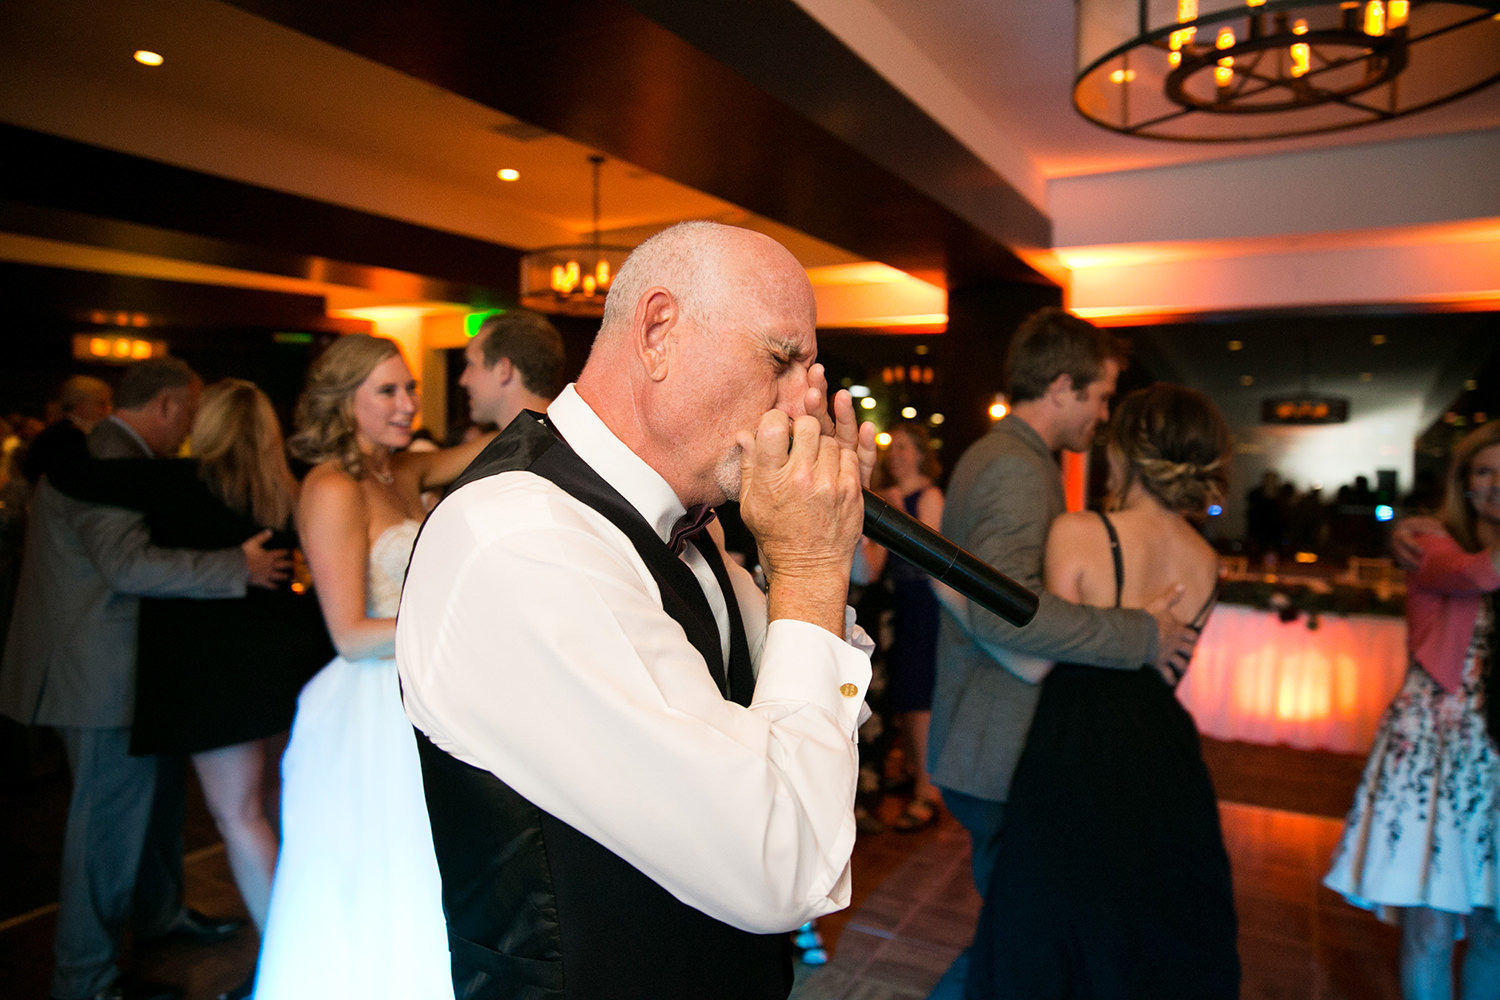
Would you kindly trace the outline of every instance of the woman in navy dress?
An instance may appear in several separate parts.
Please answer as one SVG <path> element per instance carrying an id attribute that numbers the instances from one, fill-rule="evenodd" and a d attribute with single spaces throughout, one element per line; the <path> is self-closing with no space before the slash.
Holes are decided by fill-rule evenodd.
<path id="1" fill-rule="evenodd" d="M 890 644 L 886 650 L 888 710 L 894 715 L 904 763 L 913 784 L 913 796 L 890 826 L 907 832 L 925 828 L 936 820 L 941 804 L 940 792 L 928 777 L 926 766 L 927 735 L 930 723 L 939 617 L 939 605 L 927 573 L 865 538 L 861 549 L 871 580 L 884 576 L 891 586 L 892 627 Z M 941 470 L 926 427 L 913 421 L 894 425 L 879 471 L 882 498 L 935 529 L 941 525 L 944 494 L 934 483 Z"/>

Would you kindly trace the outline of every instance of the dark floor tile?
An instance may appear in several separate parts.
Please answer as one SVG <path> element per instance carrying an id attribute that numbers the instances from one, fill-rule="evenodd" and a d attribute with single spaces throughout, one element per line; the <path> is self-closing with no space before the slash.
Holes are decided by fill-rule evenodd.
<path id="1" fill-rule="evenodd" d="M 862 981 L 857 983 L 843 996 L 842 1000 L 924 1000 L 926 991 L 902 987 L 877 981 Z"/>
<path id="2" fill-rule="evenodd" d="M 1243 973 L 1242 978 L 1241 1000 L 1313 1000 L 1316 990 L 1315 966 L 1311 947 L 1290 945 L 1284 941 L 1241 934 L 1239 947 Z"/>
<path id="3" fill-rule="evenodd" d="M 1235 908 L 1242 934 L 1274 940 L 1283 940 L 1294 945 L 1304 945 L 1314 939 L 1315 911 L 1308 904 L 1238 891 L 1235 898 Z"/>
<path id="4" fill-rule="evenodd" d="M 818 967 L 799 966 L 792 992 L 787 1000 L 841 1000 L 855 982 L 850 972 L 831 964 Z"/>
<path id="5" fill-rule="evenodd" d="M 925 996 L 951 964 L 958 951 L 955 947 L 935 947 L 897 939 L 887 943 L 866 967 L 860 980 L 878 982 L 914 991 L 916 995 Z"/>
<path id="6" fill-rule="evenodd" d="M 1351 949 L 1333 948 L 1321 951 L 1317 959 L 1317 1000 L 1399 1000 L 1400 994 L 1396 952 L 1392 950 L 1388 955 L 1373 953 L 1366 949 Z"/>
<path id="7" fill-rule="evenodd" d="M 858 921 L 864 927 L 871 930 L 893 933 L 908 916 L 913 902 L 910 897 L 892 893 L 878 892 L 867 899 L 858 912 Z"/>
<path id="8" fill-rule="evenodd" d="M 874 958 L 876 954 L 891 938 L 891 932 L 873 932 L 860 925 L 852 922 L 846 926 L 837 946 L 831 953 L 833 963 L 844 969 L 861 970 Z"/>

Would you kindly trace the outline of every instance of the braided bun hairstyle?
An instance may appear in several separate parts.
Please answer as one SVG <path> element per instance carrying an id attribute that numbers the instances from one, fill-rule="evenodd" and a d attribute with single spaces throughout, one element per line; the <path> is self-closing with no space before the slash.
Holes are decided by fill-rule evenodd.
<path id="1" fill-rule="evenodd" d="M 296 433 L 287 441 L 288 451 L 309 465 L 336 459 L 350 475 L 358 479 L 365 475 L 364 460 L 358 445 L 353 405 L 354 392 L 380 363 L 401 353 L 393 340 L 366 334 L 351 334 L 337 338 L 312 364 L 307 374 L 305 388 L 296 405 L 295 418 Z"/>
<path id="2" fill-rule="evenodd" d="M 1228 425 L 1212 401 L 1201 392 L 1172 384 L 1159 383 L 1130 393 L 1118 405 L 1107 431 L 1107 446 L 1125 475 L 1116 499 L 1123 498 L 1132 483 L 1138 482 L 1167 508 L 1196 521 L 1205 518 L 1209 505 L 1222 502 L 1228 488 L 1228 467 L 1232 442 Z"/>

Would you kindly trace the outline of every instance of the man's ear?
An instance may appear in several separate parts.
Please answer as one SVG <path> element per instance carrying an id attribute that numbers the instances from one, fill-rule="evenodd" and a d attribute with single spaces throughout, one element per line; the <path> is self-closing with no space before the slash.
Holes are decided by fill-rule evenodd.
<path id="1" fill-rule="evenodd" d="M 649 290 L 639 301 L 634 319 L 635 345 L 646 375 L 653 381 L 661 381 L 667 376 L 679 328 L 680 311 L 673 295 L 667 289 L 658 287 Z"/>
<path id="2" fill-rule="evenodd" d="M 151 407 L 156 417 L 164 423 L 168 422 L 174 418 L 178 410 L 185 402 L 181 395 L 173 390 L 169 389 L 161 392 L 152 400 Z"/>
<path id="3" fill-rule="evenodd" d="M 1070 374 L 1064 373 L 1057 376 L 1049 385 L 1047 391 L 1047 398 L 1055 403 L 1065 403 L 1074 393 L 1073 379 Z"/>
<path id="4" fill-rule="evenodd" d="M 513 364 L 508 357 L 500 357 L 491 368 L 494 377 L 499 384 L 504 385 L 509 383 L 516 375 Z"/>

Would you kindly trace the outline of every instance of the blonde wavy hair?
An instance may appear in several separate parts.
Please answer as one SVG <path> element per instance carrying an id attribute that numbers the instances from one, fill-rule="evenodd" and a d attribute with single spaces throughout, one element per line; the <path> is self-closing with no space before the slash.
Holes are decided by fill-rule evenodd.
<path id="1" fill-rule="evenodd" d="M 1486 448 L 1500 443 L 1500 420 L 1491 420 L 1481 425 L 1462 439 L 1454 448 L 1445 480 L 1445 491 L 1440 520 L 1465 551 L 1476 552 L 1484 547 L 1479 538 L 1476 513 L 1468 494 L 1468 480 L 1471 464 L 1475 456 Z"/>
<path id="2" fill-rule="evenodd" d="M 1228 486 L 1228 467 L 1232 442 L 1229 427 L 1213 402 L 1201 392 L 1176 385 L 1158 383 L 1128 394 L 1118 405 L 1107 431 L 1107 446 L 1124 470 L 1124 480 L 1118 487 L 1116 502 L 1122 501 L 1131 484 L 1137 481 L 1166 507 L 1195 521 L 1204 518 L 1210 505 L 1223 502 Z"/>
<path id="3" fill-rule="evenodd" d="M 288 442 L 288 448 L 294 456 L 313 465 L 334 459 L 355 479 L 365 476 L 364 458 L 357 443 L 353 403 L 355 391 L 378 365 L 390 358 L 401 356 L 398 346 L 391 340 L 366 334 L 350 334 L 336 339 L 310 367 L 303 392 L 296 405 L 295 416 L 296 432 Z"/>
<path id="4" fill-rule="evenodd" d="M 261 526 L 280 529 L 288 526 L 296 502 L 297 484 L 287 464 L 280 425 L 269 398 L 252 382 L 228 377 L 205 388 L 190 438 L 190 450 L 198 463 L 200 476 L 214 494 L 232 509 L 247 515 Z"/>

